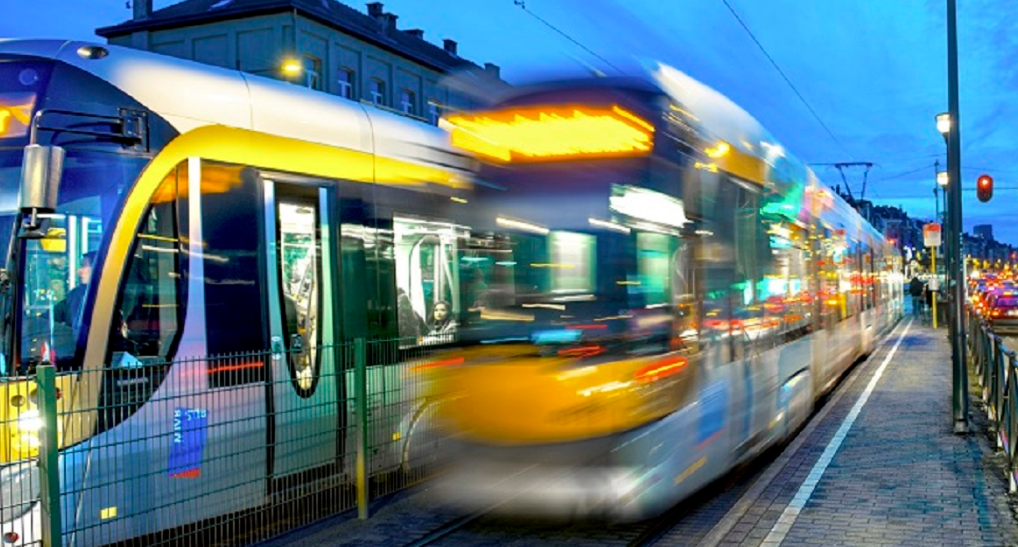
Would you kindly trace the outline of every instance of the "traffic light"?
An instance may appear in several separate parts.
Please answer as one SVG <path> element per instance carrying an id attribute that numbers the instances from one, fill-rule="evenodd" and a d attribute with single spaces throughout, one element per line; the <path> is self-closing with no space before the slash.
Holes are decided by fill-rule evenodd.
<path id="1" fill-rule="evenodd" d="M 987 202 L 992 198 L 993 192 L 993 178 L 990 176 L 985 174 L 978 177 L 977 182 L 977 196 L 980 201 Z"/>

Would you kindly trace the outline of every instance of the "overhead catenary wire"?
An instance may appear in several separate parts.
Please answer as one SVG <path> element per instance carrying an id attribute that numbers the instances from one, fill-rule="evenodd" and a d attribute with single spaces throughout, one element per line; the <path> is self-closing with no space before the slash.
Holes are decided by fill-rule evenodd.
<path id="1" fill-rule="evenodd" d="M 848 156 L 854 160 L 854 157 L 834 134 L 788 77 L 739 15 L 731 5 L 728 0 L 721 0 L 728 9 L 736 20 L 749 36 L 789 86 L 795 94 L 820 125 L 831 138 Z"/>
<path id="2" fill-rule="evenodd" d="M 580 42 L 572 37 L 568 34 L 530 10 L 525 6 L 525 0 L 513 0 L 515 5 L 520 7 L 523 11 L 530 15 L 549 28 L 562 36 L 591 55 L 595 57 L 621 74 L 625 73 L 618 67 Z"/>

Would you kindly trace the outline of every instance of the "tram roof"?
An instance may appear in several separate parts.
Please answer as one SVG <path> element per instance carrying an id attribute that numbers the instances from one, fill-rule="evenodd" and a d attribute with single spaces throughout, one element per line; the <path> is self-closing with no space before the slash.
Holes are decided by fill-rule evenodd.
<path id="1" fill-rule="evenodd" d="M 134 49 L 86 42 L 43 39 L 0 40 L 0 54 L 12 54 L 57 60 L 85 71 L 120 89 L 163 118 L 181 134 L 207 125 L 221 125 L 420 163 L 440 163 L 447 169 L 467 170 L 471 160 L 451 147 L 447 132 L 421 121 L 335 96 L 273 79 Z M 110 53 L 101 59 L 89 59 L 77 54 L 83 46 L 103 47 Z"/>
<path id="2" fill-rule="evenodd" d="M 843 230 L 853 238 L 868 240 L 872 243 L 883 240 L 883 236 L 857 213 L 845 200 L 823 183 L 809 167 L 784 147 L 756 118 L 723 94 L 668 65 L 656 64 L 649 71 L 649 77 L 607 77 L 555 80 L 517 87 L 499 103 L 499 108 L 538 103 L 544 96 L 569 95 L 571 99 L 582 101 L 583 92 L 620 92 L 637 100 L 665 95 L 690 115 L 693 123 L 707 142 L 725 141 L 733 150 L 731 157 L 719 160 L 719 168 L 758 184 L 776 185 L 778 193 L 801 196 L 793 208 L 793 217 L 814 198 L 819 202 L 821 219 L 834 230 Z M 808 188 L 813 188 L 819 197 L 802 199 Z M 651 110 L 663 108 L 648 101 L 643 106 Z"/>

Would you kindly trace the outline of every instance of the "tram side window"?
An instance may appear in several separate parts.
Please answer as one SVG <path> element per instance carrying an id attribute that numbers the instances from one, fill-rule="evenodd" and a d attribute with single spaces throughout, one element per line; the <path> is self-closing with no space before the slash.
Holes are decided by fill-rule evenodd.
<path id="1" fill-rule="evenodd" d="M 215 388 L 263 381 L 265 376 L 265 362 L 263 354 L 268 348 L 267 315 L 263 283 L 263 202 L 259 177 L 254 169 L 202 161 L 201 188 L 201 213 L 202 221 L 205 316 L 209 382 L 210 387 Z"/>
<path id="2" fill-rule="evenodd" d="M 178 343 L 184 313 L 181 272 L 186 269 L 187 255 L 180 252 L 179 221 L 187 222 L 178 216 L 177 178 L 187 181 L 186 164 L 180 166 L 163 181 L 153 196 L 148 210 L 143 217 L 128 259 L 111 326 L 109 363 L 110 369 L 105 376 L 100 407 L 98 430 L 105 431 L 129 418 L 150 398 L 165 378 Z"/>
<path id="3" fill-rule="evenodd" d="M 588 234 L 562 231 L 554 231 L 545 236 L 516 235 L 512 236 L 515 252 L 517 289 L 522 293 L 532 295 L 589 293 L 596 289 L 596 271 L 594 261 L 597 254 L 597 245 L 595 237 Z"/>
<path id="4" fill-rule="evenodd" d="M 401 217 L 396 217 L 393 222 L 395 243 L 394 247 L 397 299 L 398 329 L 404 347 L 424 343 L 452 342 L 459 327 L 459 319 L 461 311 L 460 271 L 457 264 L 459 242 L 466 236 L 465 230 L 447 222 Z"/>
<path id="5" fill-rule="evenodd" d="M 671 297 L 671 268 L 672 256 L 676 247 L 674 238 L 667 235 L 649 232 L 638 232 L 636 237 L 637 243 L 637 262 L 639 277 L 639 287 L 644 299 L 644 306 L 656 306 L 670 303 Z"/>
<path id="6" fill-rule="evenodd" d="M 154 196 L 137 234 L 125 273 L 111 335 L 114 351 L 112 363 L 114 367 L 132 366 L 132 357 L 154 358 L 161 361 L 169 360 L 178 337 L 182 313 L 180 294 L 181 263 L 176 212 L 176 176 L 170 176 L 162 183 Z"/>

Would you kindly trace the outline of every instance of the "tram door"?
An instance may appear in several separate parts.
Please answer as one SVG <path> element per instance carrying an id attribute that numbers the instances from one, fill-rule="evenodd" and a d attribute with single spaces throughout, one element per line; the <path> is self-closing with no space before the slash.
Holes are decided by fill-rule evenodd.
<path id="1" fill-rule="evenodd" d="M 271 363 L 271 381 L 269 451 L 270 477 L 277 480 L 276 488 L 286 488 L 290 483 L 279 479 L 316 476 L 327 466 L 337 464 L 343 439 L 339 436 L 344 429 L 338 403 L 341 395 L 336 363 L 333 269 L 334 259 L 330 239 L 329 190 L 322 185 L 285 183 L 272 180 L 267 175 L 264 186 L 266 196 L 267 284 L 269 292 Z"/>

